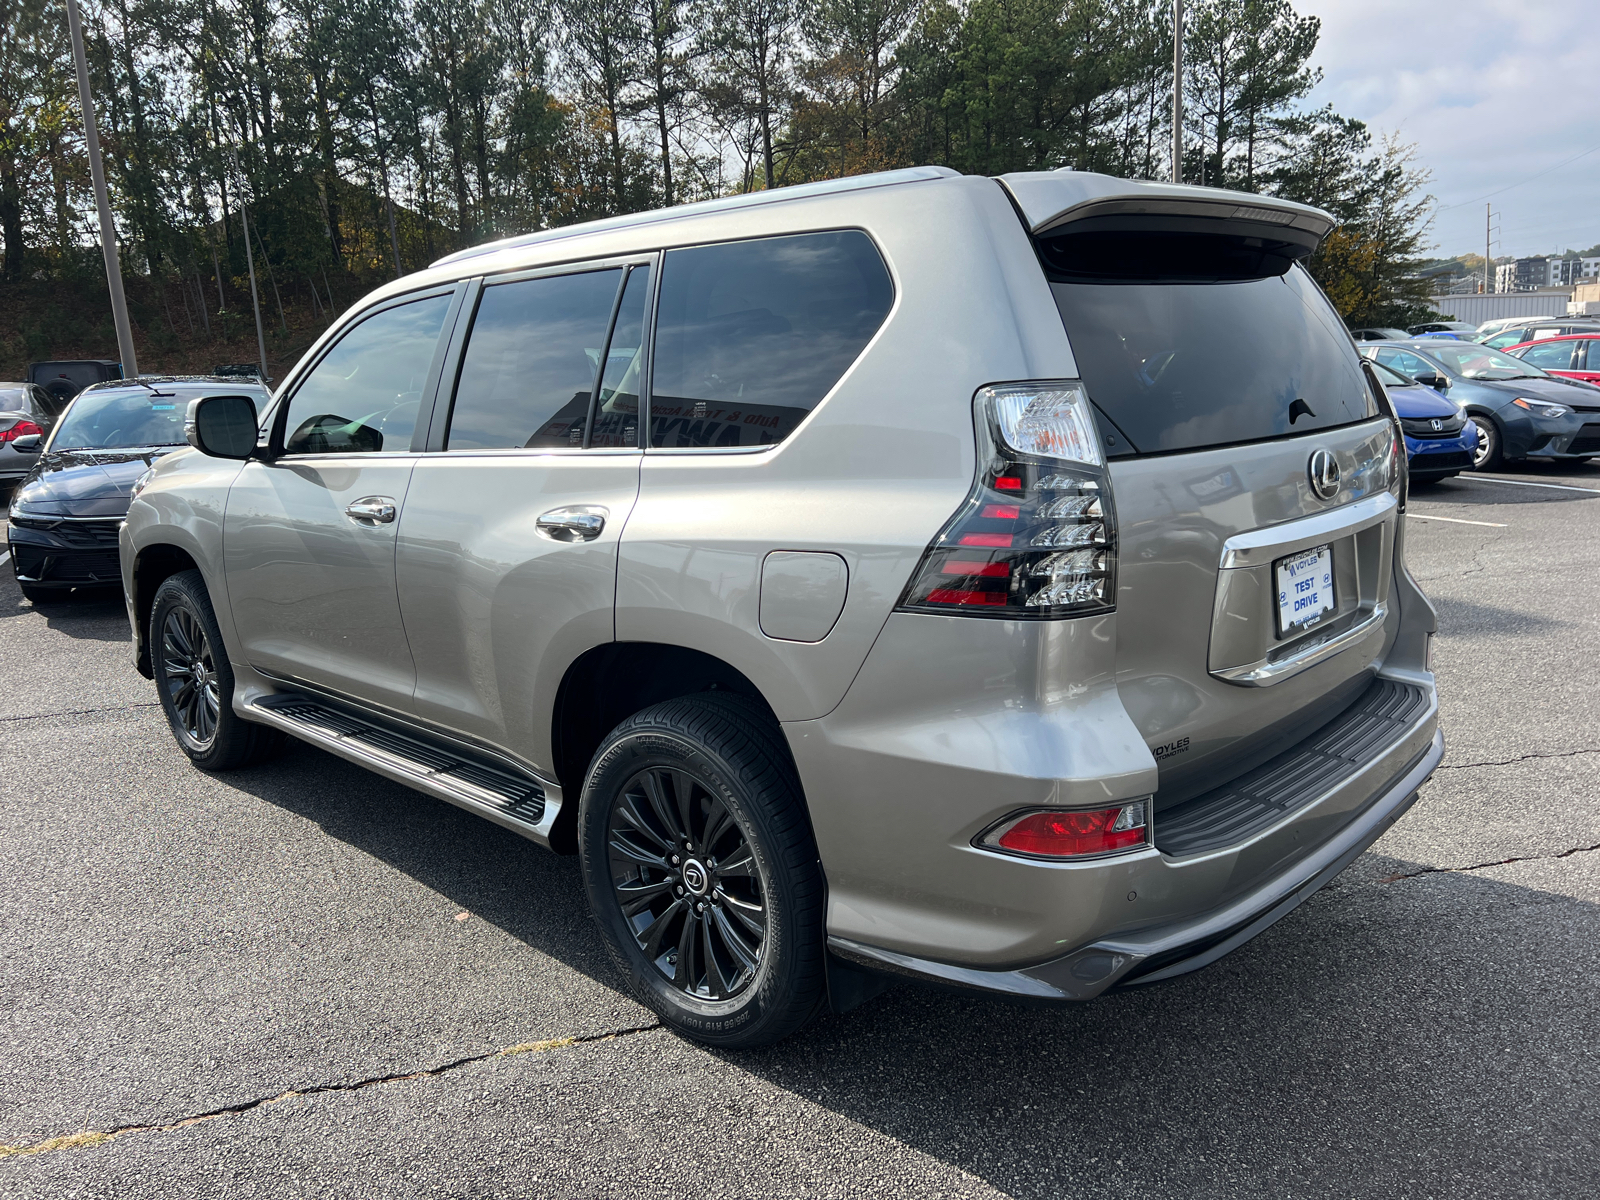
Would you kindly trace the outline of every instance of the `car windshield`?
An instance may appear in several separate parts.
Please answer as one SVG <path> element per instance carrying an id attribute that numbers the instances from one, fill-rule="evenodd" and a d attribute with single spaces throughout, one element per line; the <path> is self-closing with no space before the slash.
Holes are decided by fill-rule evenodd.
<path id="1" fill-rule="evenodd" d="M 107 449 L 184 444 L 185 399 L 177 396 L 142 389 L 135 391 L 85 392 L 76 398 L 62 419 L 51 445 L 51 450 Z"/>
<path id="2" fill-rule="evenodd" d="M 1429 347 L 1429 353 L 1444 364 L 1453 373 L 1472 380 L 1505 380 L 1521 378 L 1550 378 L 1545 372 L 1498 350 L 1481 345 L 1464 343 L 1458 346 L 1437 345 Z"/>

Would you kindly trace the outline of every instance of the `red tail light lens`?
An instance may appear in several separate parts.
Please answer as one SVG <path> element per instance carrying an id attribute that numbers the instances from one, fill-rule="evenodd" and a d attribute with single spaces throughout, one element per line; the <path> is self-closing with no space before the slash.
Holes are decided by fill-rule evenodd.
<path id="1" fill-rule="evenodd" d="M 1140 801 L 1107 809 L 1032 813 L 1010 819 L 992 830 L 980 840 L 979 844 L 1024 855 L 1057 858 L 1104 854 L 1142 847 L 1149 843 L 1146 801 Z"/>
<path id="2" fill-rule="evenodd" d="M 7 429 L 0 430 L 0 443 L 10 442 L 19 437 L 30 435 L 41 435 L 45 432 L 41 427 L 32 421 L 23 418 Z"/>
<path id="3" fill-rule="evenodd" d="M 1109 611 L 1114 607 L 1116 544 L 1112 498 L 1088 399 L 1080 383 L 1068 381 L 993 386 L 979 390 L 975 404 L 980 469 L 978 478 L 967 499 L 930 546 L 900 601 L 901 610 L 1029 618 L 1053 618 Z"/>

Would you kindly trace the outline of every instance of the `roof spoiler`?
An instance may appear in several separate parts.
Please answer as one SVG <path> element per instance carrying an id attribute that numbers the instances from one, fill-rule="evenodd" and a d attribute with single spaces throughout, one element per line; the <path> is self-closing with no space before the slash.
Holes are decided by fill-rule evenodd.
<path id="1" fill-rule="evenodd" d="M 1289 244 L 1306 256 L 1313 252 L 1337 222 L 1327 211 L 1279 198 L 1201 187 L 1120 179 L 1102 175 L 1064 170 L 1052 172 L 1013 173 L 1000 177 L 1032 234 L 1044 238 L 1073 226 L 1073 233 L 1100 230 L 1138 230 L 1185 232 L 1209 232 Z"/>

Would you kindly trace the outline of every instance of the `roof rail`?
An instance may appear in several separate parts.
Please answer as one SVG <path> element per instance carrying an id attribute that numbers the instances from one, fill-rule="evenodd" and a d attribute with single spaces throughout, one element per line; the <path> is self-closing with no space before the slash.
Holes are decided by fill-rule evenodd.
<path id="1" fill-rule="evenodd" d="M 727 211 L 850 191 L 927 181 L 957 176 L 961 173 L 945 167 L 932 166 L 909 168 L 788 186 L 597 220 L 515 236 L 459 251 L 439 259 L 430 265 L 437 267 L 507 250 L 605 231 L 648 225 L 690 216 Z"/>

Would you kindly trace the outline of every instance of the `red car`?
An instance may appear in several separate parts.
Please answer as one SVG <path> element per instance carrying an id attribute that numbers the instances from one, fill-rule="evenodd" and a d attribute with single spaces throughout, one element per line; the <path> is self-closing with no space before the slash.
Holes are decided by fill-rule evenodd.
<path id="1" fill-rule="evenodd" d="M 1523 343 L 1507 348 L 1505 352 L 1557 376 L 1600 384 L 1600 330 L 1592 333 L 1572 334 Z"/>

